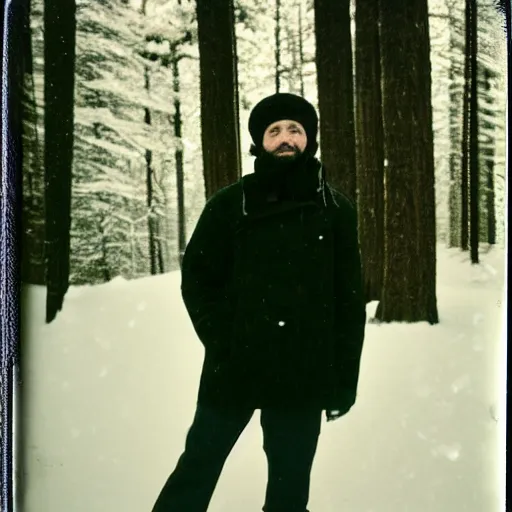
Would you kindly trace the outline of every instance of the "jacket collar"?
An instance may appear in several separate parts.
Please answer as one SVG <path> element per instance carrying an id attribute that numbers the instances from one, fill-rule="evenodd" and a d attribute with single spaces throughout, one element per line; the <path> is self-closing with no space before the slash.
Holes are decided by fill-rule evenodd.
<path id="1" fill-rule="evenodd" d="M 258 157 L 255 162 L 255 172 L 245 176 L 241 179 L 242 189 L 242 201 L 243 215 L 254 217 L 292 209 L 309 204 L 310 205 L 327 206 L 328 187 L 325 181 L 325 172 L 323 166 L 319 160 L 310 155 L 306 155 L 298 161 L 296 166 L 292 166 L 287 169 L 270 169 L 262 167 L 268 160 Z"/>

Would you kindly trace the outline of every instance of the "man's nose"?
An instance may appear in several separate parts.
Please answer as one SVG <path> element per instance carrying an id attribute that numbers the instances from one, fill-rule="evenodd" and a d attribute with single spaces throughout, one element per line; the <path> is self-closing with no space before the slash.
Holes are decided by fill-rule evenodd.
<path id="1" fill-rule="evenodd" d="M 286 133 L 284 134 L 280 134 L 278 141 L 278 145 L 282 145 L 285 144 L 291 147 L 293 146 L 290 135 Z"/>

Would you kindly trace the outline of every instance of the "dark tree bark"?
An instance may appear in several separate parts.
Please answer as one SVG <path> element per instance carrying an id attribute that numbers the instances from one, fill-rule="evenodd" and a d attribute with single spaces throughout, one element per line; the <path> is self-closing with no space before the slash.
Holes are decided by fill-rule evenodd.
<path id="1" fill-rule="evenodd" d="M 354 124 L 353 76 L 352 61 L 350 17 L 349 9 L 350 0 L 315 0 L 316 61 L 317 65 L 318 99 L 320 118 L 320 133 L 322 161 L 325 165 L 327 178 L 332 185 L 356 201 L 355 131 Z"/>
<path id="2" fill-rule="evenodd" d="M 281 83 L 281 46 L 280 37 L 281 13 L 280 15 L 281 0 L 276 0 L 275 9 L 275 34 L 274 32 L 275 40 L 275 85 L 276 93 L 280 93 Z"/>
<path id="3" fill-rule="evenodd" d="M 231 17 L 232 37 L 234 68 L 233 72 L 234 82 L 234 90 L 235 96 L 234 100 L 235 110 L 235 118 L 236 128 L 235 132 L 236 138 L 237 158 L 239 169 L 239 178 L 241 175 L 242 155 L 241 151 L 240 134 L 240 126 L 239 122 L 240 116 L 240 94 L 239 87 L 238 64 L 237 40 L 236 31 L 236 25 L 234 17 L 234 0 L 231 0 Z"/>
<path id="4" fill-rule="evenodd" d="M 23 23 L 20 28 L 23 32 L 22 55 L 23 79 L 22 124 L 23 156 L 22 175 L 22 225 L 21 234 L 22 238 L 21 277 L 23 282 L 39 285 L 45 285 L 45 270 L 44 247 L 45 243 L 44 202 L 44 170 L 40 156 L 41 151 L 38 136 L 38 122 L 34 78 L 32 45 L 30 25 L 30 14 L 31 2 L 27 1 L 20 9 L 23 15 Z"/>
<path id="5" fill-rule="evenodd" d="M 23 15 L 23 23 L 21 27 L 23 38 L 22 49 L 23 47 L 23 98 L 22 109 L 23 129 L 24 155 L 24 188 L 23 192 L 24 202 L 30 210 L 34 207 L 36 191 L 34 182 L 35 180 L 34 175 L 37 170 L 37 147 L 33 146 L 37 139 L 37 124 L 34 82 L 33 75 L 33 58 L 30 22 L 30 15 L 31 1 L 27 0 L 22 9 Z"/>
<path id="6" fill-rule="evenodd" d="M 470 0 L 466 0 L 465 19 L 465 53 L 464 76 L 463 110 L 462 133 L 461 164 L 461 249 L 466 252 L 469 247 L 469 157 L 470 151 L 469 142 L 470 138 L 469 131 L 469 117 L 470 99 L 471 77 L 471 7 Z"/>
<path id="7" fill-rule="evenodd" d="M 483 128 L 488 136 L 483 152 L 485 167 L 485 182 L 486 188 L 485 201 L 485 205 L 487 225 L 486 240 L 491 245 L 496 244 L 496 225 L 495 202 L 494 164 L 495 154 L 495 148 L 494 125 L 487 121 L 482 121 Z M 490 81 L 491 77 L 491 73 L 488 69 L 484 69 L 484 89 L 486 97 L 490 107 L 482 111 L 489 117 L 494 117 L 492 106 L 494 102 L 492 94 Z"/>
<path id="8" fill-rule="evenodd" d="M 148 248 L 150 268 L 150 274 L 155 276 L 158 272 L 158 260 L 160 255 L 158 255 L 158 247 L 155 234 L 158 229 L 156 225 L 158 221 L 154 209 L 154 187 L 153 183 L 154 175 L 154 171 L 152 165 L 153 155 L 151 150 L 145 149 L 146 173 L 146 200 L 148 215 L 147 223 L 148 225 Z M 149 68 L 145 65 L 144 76 L 144 87 L 149 93 L 150 87 L 150 81 Z M 144 112 L 144 122 L 148 125 L 152 125 L 150 108 L 145 107 Z M 141 13 L 145 16 L 146 14 L 147 0 L 143 0 L 141 6 Z M 150 58 L 154 58 L 152 55 Z"/>
<path id="9" fill-rule="evenodd" d="M 103 224 L 104 220 L 104 217 L 101 217 L 97 225 L 100 236 L 100 248 L 101 258 L 100 262 L 102 275 L 105 282 L 109 282 L 111 279 L 111 275 L 110 268 L 108 260 L 108 241 Z"/>
<path id="10" fill-rule="evenodd" d="M 385 242 L 384 274 L 382 298 L 377 309 L 376 319 L 387 322 L 397 321 L 408 322 L 428 321 L 431 325 L 438 322 L 436 298 L 436 252 L 433 136 L 432 123 L 430 49 L 427 0 L 403 0 L 392 3 L 380 2 L 381 20 L 380 45 L 381 50 L 383 113 L 385 157 L 387 161 L 385 168 Z"/>
<path id="11" fill-rule="evenodd" d="M 361 250 L 364 288 L 367 302 L 380 299 L 382 290 L 383 272 L 384 236 L 384 160 L 381 79 L 378 17 L 379 13 L 379 0 L 358 0 L 356 4 L 355 20 L 356 30 L 355 44 L 356 116 L 356 137 L 359 237 Z"/>
<path id="12" fill-rule="evenodd" d="M 197 10 L 200 68 L 201 112 L 203 167 L 205 182 L 205 194 L 207 199 L 220 189 L 238 180 L 241 174 L 239 157 L 239 122 L 237 118 L 235 77 L 236 67 L 233 23 L 234 17 L 232 0 L 197 0 Z"/>
<path id="13" fill-rule="evenodd" d="M 285 25 L 287 48 L 291 56 L 291 65 L 287 75 L 288 91 L 295 94 L 299 94 L 300 90 L 299 67 L 299 52 L 294 29 L 289 25 Z"/>
<path id="14" fill-rule="evenodd" d="M 184 152 L 182 140 L 182 125 L 181 102 L 180 96 L 181 92 L 181 82 L 179 64 L 183 57 L 179 50 L 182 45 L 192 41 L 192 33 L 187 31 L 182 38 L 170 44 L 170 53 L 162 57 L 162 64 L 172 70 L 174 99 L 173 101 L 174 111 L 174 115 L 168 117 L 170 123 L 173 129 L 174 136 L 178 142 L 175 151 L 176 178 L 177 188 L 178 232 L 178 256 L 180 267 L 186 246 L 185 194 L 184 185 Z M 159 240 L 158 244 L 160 255 L 163 250 L 161 240 Z"/>
<path id="15" fill-rule="evenodd" d="M 146 200 L 148 215 L 148 245 L 150 265 L 150 271 L 151 275 L 157 274 L 157 255 L 155 237 L 155 223 L 153 203 L 153 198 L 154 194 L 153 189 L 153 174 L 154 172 L 152 166 L 152 151 L 147 148 L 145 152 L 146 170 Z M 144 122 L 149 125 L 151 125 L 151 113 L 148 107 L 145 107 Z M 145 69 L 145 87 L 148 92 L 150 88 L 149 73 L 147 66 Z"/>
<path id="16" fill-rule="evenodd" d="M 184 159 L 183 144 L 178 144 L 175 153 L 177 191 L 178 209 L 178 242 L 179 258 L 180 268 L 186 245 L 186 238 L 184 188 Z M 180 89 L 179 58 L 174 47 L 171 56 L 173 79 L 174 105 L 175 112 L 173 121 L 175 137 L 181 141 L 182 135 L 182 121 L 181 112 Z"/>
<path id="17" fill-rule="evenodd" d="M 478 96 L 478 74 L 477 53 L 478 49 L 477 14 L 477 7 L 476 0 L 467 0 L 470 4 L 471 42 L 471 82 L 470 103 L 469 107 L 470 111 L 470 158 L 470 235 L 471 261 L 474 265 L 479 262 L 479 242 L 480 238 L 479 221 L 479 183 L 480 179 L 479 162 Z"/>
<path id="18" fill-rule="evenodd" d="M 461 96 L 459 88 L 457 84 L 457 76 L 460 71 L 455 61 L 456 44 L 455 29 L 453 24 L 455 17 L 453 11 L 454 7 L 454 3 L 448 2 L 449 16 L 451 21 L 450 26 L 449 53 L 451 59 L 449 72 L 450 88 L 450 109 L 449 113 L 450 125 L 450 147 L 449 166 L 450 172 L 449 205 L 449 224 L 448 247 L 461 247 L 461 162 L 460 158 L 461 138 L 461 132 L 459 122 L 461 111 L 460 107 L 461 103 Z"/>
<path id="19" fill-rule="evenodd" d="M 157 222 L 155 228 L 156 228 L 155 239 L 157 256 L 158 266 L 158 272 L 162 275 L 165 271 L 165 265 L 163 256 L 164 250 L 163 251 L 162 237 L 160 228 L 161 226 L 160 222 Z"/>
<path id="20" fill-rule="evenodd" d="M 44 153 L 45 175 L 46 234 L 46 280 L 47 286 L 46 321 L 51 322 L 62 308 L 65 295 L 69 286 L 72 173 L 74 126 L 75 44 L 76 30 L 76 3 L 72 0 L 60 1 L 46 0 L 44 7 L 44 51 L 45 73 L 44 89 L 45 105 L 45 149 Z"/>
<path id="21" fill-rule="evenodd" d="M 304 61 L 303 38 L 303 24 L 302 5 L 299 0 L 298 9 L 298 21 L 299 55 L 299 66 L 300 94 L 303 98 L 305 94 L 304 75 Z"/>
<path id="22" fill-rule="evenodd" d="M 487 193 L 486 201 L 487 213 L 487 242 L 491 245 L 496 245 L 496 226 L 495 203 L 495 195 L 494 172 L 494 163 L 492 157 L 486 161 L 487 173 L 486 177 Z"/>

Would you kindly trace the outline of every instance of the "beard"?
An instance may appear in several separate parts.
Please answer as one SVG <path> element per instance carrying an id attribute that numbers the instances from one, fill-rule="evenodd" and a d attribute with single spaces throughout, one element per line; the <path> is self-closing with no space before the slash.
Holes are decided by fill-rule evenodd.
<path id="1" fill-rule="evenodd" d="M 271 152 L 266 152 L 274 157 L 276 163 L 290 164 L 298 160 L 303 152 L 296 146 L 292 146 L 287 144 L 283 144 Z M 292 154 L 283 154 L 284 151 L 288 152 L 292 152 Z"/>
<path id="2" fill-rule="evenodd" d="M 272 151 L 262 150 L 258 158 L 261 167 L 269 173 L 274 175 L 277 174 L 282 175 L 291 172 L 298 167 L 307 159 L 307 155 L 296 146 L 281 145 L 280 147 Z M 284 150 L 294 152 L 291 154 L 283 154 Z"/>
<path id="3" fill-rule="evenodd" d="M 319 145 L 314 141 L 302 151 L 295 145 L 283 144 L 271 151 L 266 151 L 262 145 L 251 145 L 250 154 L 255 157 L 254 168 L 257 183 L 262 191 L 266 191 L 270 197 L 283 199 L 314 198 L 318 192 L 322 183 L 321 172 L 321 162 L 314 157 Z M 282 154 L 285 149 L 290 151 L 290 154 Z"/>
<path id="4" fill-rule="evenodd" d="M 279 161 L 284 162 L 292 162 L 298 159 L 302 153 L 298 147 L 296 146 L 281 145 L 281 146 L 270 153 Z M 293 152 L 292 154 L 283 154 L 284 151 Z"/>
<path id="5" fill-rule="evenodd" d="M 287 146 L 287 150 L 293 151 L 293 154 L 280 154 L 284 148 L 281 146 L 273 151 L 267 151 L 262 148 L 257 157 L 255 163 L 255 170 L 263 187 L 268 190 L 272 190 L 280 197 L 287 196 L 292 188 L 301 187 L 303 183 L 315 182 L 311 185 L 306 185 L 306 188 L 311 188 L 314 192 L 316 185 L 316 170 L 310 180 L 310 172 L 308 172 L 309 162 L 312 157 L 308 151 L 302 152 L 299 148 Z"/>

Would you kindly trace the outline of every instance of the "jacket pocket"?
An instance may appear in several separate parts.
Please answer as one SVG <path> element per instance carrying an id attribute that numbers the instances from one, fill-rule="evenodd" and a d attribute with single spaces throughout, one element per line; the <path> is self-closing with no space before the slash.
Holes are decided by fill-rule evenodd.
<path id="1" fill-rule="evenodd" d="M 207 311 L 195 321 L 194 326 L 197 335 L 205 348 L 216 350 L 227 347 L 230 336 L 230 331 L 233 321 L 233 314 L 231 302 L 225 299 L 213 305 L 209 306 Z"/>

